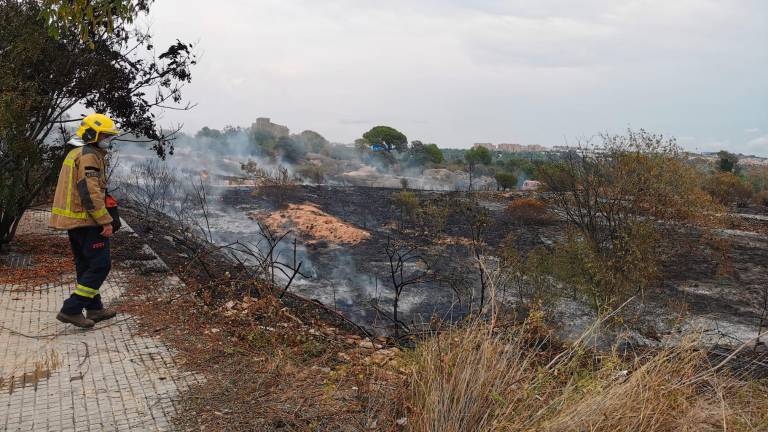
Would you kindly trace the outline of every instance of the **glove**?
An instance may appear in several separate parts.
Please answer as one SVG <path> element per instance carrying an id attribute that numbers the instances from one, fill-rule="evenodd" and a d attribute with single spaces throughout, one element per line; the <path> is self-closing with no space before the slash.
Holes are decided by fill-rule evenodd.
<path id="1" fill-rule="evenodd" d="M 107 193 L 105 200 L 105 205 L 109 214 L 112 218 L 112 223 L 113 233 L 116 233 L 122 226 L 118 208 L 118 204 L 115 198 L 108 194 Z"/>

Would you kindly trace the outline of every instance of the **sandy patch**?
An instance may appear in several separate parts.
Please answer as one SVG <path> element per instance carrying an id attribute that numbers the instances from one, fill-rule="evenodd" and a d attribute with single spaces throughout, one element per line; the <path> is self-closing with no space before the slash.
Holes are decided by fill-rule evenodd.
<path id="1" fill-rule="evenodd" d="M 291 204 L 285 209 L 269 213 L 250 213 L 250 218 L 257 218 L 266 224 L 272 229 L 278 231 L 286 229 L 293 229 L 302 236 L 313 241 L 323 240 L 339 244 L 356 244 L 370 238 L 370 233 L 322 211 L 314 204 L 305 203 L 303 204 Z"/>

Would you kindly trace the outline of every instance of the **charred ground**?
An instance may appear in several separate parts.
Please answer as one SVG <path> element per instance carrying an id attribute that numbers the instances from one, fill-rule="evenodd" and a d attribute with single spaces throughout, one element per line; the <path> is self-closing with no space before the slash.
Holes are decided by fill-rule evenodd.
<path id="1" fill-rule="evenodd" d="M 387 325 L 385 313 L 391 310 L 391 284 L 385 248 L 394 238 L 415 245 L 435 275 L 402 293 L 409 322 L 427 322 L 434 315 L 457 318 L 467 313 L 471 302 L 479 299 L 480 277 L 474 258 L 476 248 L 485 257 L 498 257 L 504 254 L 504 248 L 512 247 L 524 257 L 537 249 L 547 250 L 566 234 L 567 224 L 560 218 L 522 221 L 509 213 L 506 208 L 513 201 L 531 197 L 531 193 L 477 193 L 410 190 L 417 200 L 421 217 L 405 216 L 392 197 L 402 189 L 360 187 L 296 186 L 279 193 L 265 189 L 227 188 L 221 196 L 221 204 L 235 211 L 265 215 L 295 204 L 311 204 L 327 214 L 370 233 L 370 238 L 352 245 L 340 245 L 332 239 L 305 239 L 307 259 L 312 263 L 314 278 L 297 287 L 298 293 L 327 303 L 326 289 L 345 291 L 349 296 L 338 295 L 331 305 L 365 325 Z M 738 212 L 758 215 L 758 219 L 734 215 L 729 224 L 737 230 L 720 230 L 714 235 L 692 226 L 672 226 L 664 230 L 665 248 L 658 253 L 664 256 L 658 281 L 637 296 L 642 299 L 642 306 L 634 311 L 635 326 L 652 341 L 678 324 L 681 314 L 690 313 L 694 318 L 724 323 L 723 336 L 740 337 L 737 333 L 749 327 L 756 329 L 765 315 L 761 304 L 768 281 L 768 258 L 764 236 L 768 222 L 759 218 L 764 211 L 756 207 Z M 424 212 L 433 206 L 446 209 L 444 222 L 436 225 Z M 571 298 L 571 292 L 566 286 L 556 297 Z M 284 228 L 291 228 L 288 220 Z"/>

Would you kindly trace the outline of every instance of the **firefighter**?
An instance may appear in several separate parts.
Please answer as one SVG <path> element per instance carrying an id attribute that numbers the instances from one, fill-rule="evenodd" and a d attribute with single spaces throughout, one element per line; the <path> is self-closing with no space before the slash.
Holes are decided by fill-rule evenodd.
<path id="1" fill-rule="evenodd" d="M 119 133 L 113 120 L 102 114 L 95 113 L 84 118 L 74 138 L 67 143 L 73 147 L 68 153 L 61 168 L 55 193 L 50 224 L 52 228 L 67 231 L 75 263 L 77 282 L 75 291 L 64 302 L 60 312 L 56 316 L 57 320 L 83 328 L 93 327 L 96 322 L 112 318 L 116 315 L 115 311 L 104 308 L 99 291 L 111 268 L 109 239 L 113 232 L 113 220 L 106 206 L 107 168 L 105 157 L 112 138 Z"/>

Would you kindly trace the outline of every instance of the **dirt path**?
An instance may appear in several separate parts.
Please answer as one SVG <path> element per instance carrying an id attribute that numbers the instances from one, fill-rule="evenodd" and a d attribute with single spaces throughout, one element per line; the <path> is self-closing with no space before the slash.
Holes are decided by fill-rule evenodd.
<path id="1" fill-rule="evenodd" d="M 138 335 L 135 317 L 121 313 L 115 319 L 100 323 L 92 330 L 80 330 L 54 320 L 62 301 L 75 289 L 71 263 L 51 281 L 44 283 L 34 279 L 13 283 L 0 284 L 0 378 L 0 430 L 15 431 L 146 431 L 169 430 L 172 416 L 176 413 L 175 403 L 189 386 L 197 381 L 197 377 L 180 371 L 176 366 L 173 352 L 157 338 Z M 126 290 L 126 281 L 138 271 L 116 265 L 100 291 L 107 306 L 118 304 L 122 293 Z M 19 231 L 20 235 L 36 235 L 59 242 L 59 234 L 46 229 L 48 212 L 34 211 L 25 216 Z M 9 271 L 10 267 L 30 264 L 28 259 L 18 255 L 13 263 L 6 263 L 3 269 Z M 165 277 L 166 284 L 180 283 L 174 276 Z"/>

